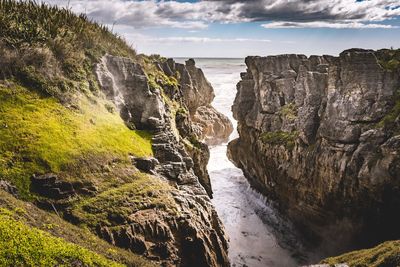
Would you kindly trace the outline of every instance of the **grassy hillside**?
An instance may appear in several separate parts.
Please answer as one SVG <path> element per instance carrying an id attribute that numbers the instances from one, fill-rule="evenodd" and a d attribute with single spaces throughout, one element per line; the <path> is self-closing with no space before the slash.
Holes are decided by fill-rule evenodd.
<path id="1" fill-rule="evenodd" d="M 46 173 L 75 172 L 79 175 L 79 170 L 82 164 L 103 164 L 116 158 L 128 162 L 128 155 L 147 156 L 152 154 L 150 139 L 151 135 L 142 131 L 133 131 L 127 128 L 118 114 L 107 110 L 108 103 L 104 100 L 99 99 L 91 103 L 88 98 L 82 97 L 77 101 L 79 105 L 74 109 L 67 108 L 62 105 L 54 97 L 44 97 L 37 93 L 9 82 L 8 85 L 0 84 L 0 178 L 11 182 L 18 187 L 22 195 L 28 196 L 29 192 L 30 176 L 34 174 Z"/>
<path id="2" fill-rule="evenodd" d="M 112 212 L 115 202 L 109 202 L 107 196 L 128 198 L 125 202 L 136 201 L 139 210 L 141 203 L 165 207 L 172 203 L 168 202 L 170 186 L 156 177 L 140 173 L 131 163 L 131 156 L 141 157 L 153 155 L 151 144 L 152 132 L 129 129 L 120 117 L 114 104 L 106 99 L 99 87 L 94 70 L 101 57 L 106 54 L 127 57 L 137 62 L 146 62 L 151 66 L 153 58 L 143 56 L 138 57 L 133 49 L 121 38 L 110 32 L 107 28 L 89 20 L 83 15 L 77 16 L 67 9 L 52 7 L 32 1 L 0 0 L 0 181 L 5 180 L 17 188 L 19 200 L 0 190 L 0 266 L 117 266 L 121 263 L 130 266 L 154 266 L 148 261 L 129 252 L 115 247 L 99 239 L 86 228 L 94 221 L 107 220 L 107 212 Z M 73 194 L 62 200 L 53 199 L 45 193 L 34 193 L 31 184 L 31 176 L 48 173 L 55 173 L 59 182 L 90 184 L 95 188 L 91 195 Z M 75 206 L 83 227 L 73 226 L 61 218 Z M 109 209 L 101 213 L 90 214 L 79 208 L 101 204 Z M 53 208 L 47 211 L 36 208 L 39 203 L 44 207 L 55 207 L 59 216 L 53 214 Z"/>
<path id="3" fill-rule="evenodd" d="M 0 125 L 0 178 L 10 181 L 19 189 L 22 196 L 29 197 L 29 179 L 32 174 L 69 172 L 82 177 L 80 170 L 88 165 L 103 165 L 112 160 L 118 159 L 124 161 L 128 160 L 128 155 L 143 156 L 151 155 L 151 134 L 143 131 L 132 131 L 128 129 L 115 111 L 115 107 L 111 102 L 107 101 L 99 90 L 97 81 L 94 74 L 94 69 L 101 56 L 107 53 L 136 59 L 136 52 L 127 45 L 124 40 L 110 32 L 107 28 L 90 21 L 83 15 L 77 16 L 69 10 L 36 3 L 35 1 L 24 1 L 0 0 L 0 82 Z"/>
<path id="4" fill-rule="evenodd" d="M 136 56 L 136 52 L 121 38 L 112 33 L 106 28 L 88 20 L 85 15 L 76 16 L 69 9 L 53 7 L 43 4 L 39 5 L 34 1 L 24 1 L 0 0 L 0 51 L 2 67 L 0 71 L 0 77 L 6 78 L 13 77 L 24 84 L 59 98 L 65 99 L 76 90 L 97 93 L 98 87 L 93 72 L 93 67 L 100 57 L 106 53 L 133 58 Z"/>
<path id="5" fill-rule="evenodd" d="M 383 267 L 400 266 L 400 240 L 395 241 L 389 241 L 381 244 L 373 248 L 356 251 L 344 254 L 340 256 L 329 258 L 322 261 L 321 263 L 328 264 L 334 266 L 335 264 L 346 263 L 350 266 L 365 267 Z"/>

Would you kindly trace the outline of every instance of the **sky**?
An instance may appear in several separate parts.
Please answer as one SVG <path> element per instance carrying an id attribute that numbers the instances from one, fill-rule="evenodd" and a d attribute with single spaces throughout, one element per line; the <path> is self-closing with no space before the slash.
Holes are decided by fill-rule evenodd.
<path id="1" fill-rule="evenodd" d="M 157 0 L 42 0 L 50 4 L 68 8 L 77 13 L 85 13 L 88 17 L 108 26 L 112 31 L 124 37 L 139 53 L 152 54 L 159 54 L 166 57 L 207 57 L 240 58 L 250 55 L 258 55 L 262 56 L 292 53 L 299 53 L 309 55 L 320 55 L 324 54 L 337 55 L 343 50 L 354 47 L 371 49 L 390 48 L 400 48 L 400 0 L 236 0 L 173 0 L 169 1 Z"/>

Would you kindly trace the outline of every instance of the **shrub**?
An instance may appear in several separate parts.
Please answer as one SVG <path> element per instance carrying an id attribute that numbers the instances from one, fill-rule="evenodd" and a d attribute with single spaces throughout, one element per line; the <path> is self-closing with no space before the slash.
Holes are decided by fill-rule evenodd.
<path id="1" fill-rule="evenodd" d="M 290 132 L 278 131 L 276 132 L 266 132 L 262 133 L 260 137 L 263 142 L 267 144 L 274 145 L 283 145 L 287 147 L 289 149 L 293 149 L 295 144 L 295 142 L 298 137 L 298 132 L 296 131 Z"/>

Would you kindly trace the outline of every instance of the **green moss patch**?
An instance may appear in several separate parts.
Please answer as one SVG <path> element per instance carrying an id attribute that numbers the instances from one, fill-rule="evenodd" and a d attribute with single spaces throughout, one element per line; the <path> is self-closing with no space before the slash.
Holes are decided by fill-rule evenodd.
<path id="1" fill-rule="evenodd" d="M 398 70 L 400 67 L 400 49 L 380 49 L 382 50 L 378 50 L 376 54 L 378 59 L 379 64 L 386 70 L 393 71 Z"/>
<path id="2" fill-rule="evenodd" d="M 157 177 L 137 172 L 133 181 L 116 188 L 110 189 L 101 193 L 94 197 L 83 200 L 76 205 L 73 209 L 73 215 L 93 229 L 98 225 L 104 225 L 111 226 L 125 224 L 128 216 L 139 210 L 150 209 L 157 209 L 176 214 L 177 207 L 171 195 L 172 187 L 166 182 Z"/>
<path id="3" fill-rule="evenodd" d="M 389 241 L 382 244 L 376 247 L 370 249 L 366 249 L 352 252 L 339 256 L 326 259 L 320 263 L 328 264 L 334 266 L 335 264 L 344 263 L 348 264 L 349 266 L 366 267 L 372 267 L 395 266 L 400 266 L 400 240 L 395 241 Z"/>
<path id="4" fill-rule="evenodd" d="M 13 219 L 22 223 L 27 226 L 44 231 L 50 235 L 75 244 L 81 247 L 103 256 L 113 261 L 125 264 L 134 267 L 145 266 L 149 267 L 154 266 L 151 262 L 129 251 L 113 246 L 105 241 L 94 235 L 87 229 L 78 227 L 67 222 L 54 214 L 38 208 L 28 202 L 24 202 L 1 190 L 0 191 L 0 209 L 3 215 L 6 215 Z M 47 265 L 43 265 L 36 264 L 32 266 L 45 266 Z M 22 266 L 17 264 L 5 266 Z M 24 266 L 30 266 L 32 265 L 22 265 Z"/>
<path id="5" fill-rule="evenodd" d="M 49 97 L 43 97 L 22 87 L 13 85 L 9 87 L 0 84 L 0 178 L 10 181 L 17 186 L 23 195 L 28 195 L 31 174 L 38 173 L 70 171 L 79 168 L 79 162 L 85 161 L 85 164 L 97 164 L 92 159 L 100 157 L 107 159 L 117 158 L 128 161 L 128 154 L 139 156 L 148 156 L 152 154 L 151 143 L 151 136 L 148 132 L 134 131 L 127 128 L 119 116 L 110 112 L 105 108 L 104 103 L 93 103 L 84 97 L 80 101 L 80 110 L 71 110 L 60 104 L 56 99 Z"/>
<path id="6" fill-rule="evenodd" d="M 400 116 L 400 89 L 396 92 L 395 97 L 395 102 L 393 107 L 376 125 L 377 127 L 382 128 L 386 128 L 387 130 L 396 132 L 400 131 L 400 129 L 397 129 L 395 123 L 396 119 Z"/>
<path id="7" fill-rule="evenodd" d="M 280 111 L 280 114 L 285 118 L 289 120 L 295 120 L 297 117 L 297 108 L 294 103 L 290 103 L 283 106 L 282 107 Z"/>
<path id="8" fill-rule="evenodd" d="M 295 142 L 298 137 L 298 132 L 296 131 L 290 132 L 278 131 L 276 132 L 265 132 L 261 134 L 260 138 L 264 143 L 272 145 L 283 145 L 289 149 L 293 149 L 295 144 Z"/>
<path id="9" fill-rule="evenodd" d="M 124 265 L 111 261 L 106 258 L 77 245 L 67 242 L 63 239 L 54 237 L 47 233 L 38 229 L 30 227 L 25 224 L 14 219 L 10 216 L 11 212 L 6 209 L 0 209 L 0 266 L 106 266 L 124 266 Z"/>

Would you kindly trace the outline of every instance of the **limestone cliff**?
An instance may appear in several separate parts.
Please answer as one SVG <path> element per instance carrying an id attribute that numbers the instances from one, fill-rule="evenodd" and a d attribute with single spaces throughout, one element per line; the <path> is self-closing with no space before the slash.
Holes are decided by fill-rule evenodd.
<path id="1" fill-rule="evenodd" d="M 183 64 L 177 63 L 170 59 L 161 64 L 160 63 L 160 68 L 164 71 L 166 75 L 176 75 L 180 85 L 184 103 L 189 110 L 190 118 L 193 123 L 194 134 L 201 140 L 210 145 L 214 145 L 219 143 L 226 142 L 233 130 L 232 124 L 226 116 L 220 113 L 211 106 L 211 104 L 215 96 L 212 86 L 205 77 L 201 69 L 197 68 L 193 59 L 189 59 Z"/>
<path id="2" fill-rule="evenodd" d="M 132 158 L 137 168 L 143 171 L 157 176 L 161 179 L 167 181 L 173 188 L 170 193 L 174 211 L 163 212 L 156 209 L 132 210 L 130 214 L 120 222 L 116 222 L 111 227 L 95 225 L 100 235 L 115 245 L 128 248 L 152 258 L 164 261 L 168 264 L 183 266 L 229 266 L 227 255 L 227 239 L 222 225 L 212 205 L 205 189 L 211 190 L 210 183 L 203 187 L 195 173 L 199 169 L 205 170 L 203 174 L 209 179 L 206 171 L 206 165 L 208 161 L 208 147 L 200 143 L 198 148 L 186 148 L 187 141 L 182 133 L 193 132 L 190 119 L 182 124 L 177 123 L 173 113 L 173 103 L 163 102 L 160 90 L 151 87 L 142 67 L 126 58 L 114 57 L 106 54 L 96 68 L 101 88 L 118 108 L 121 115 L 129 123 L 150 127 L 155 131 L 152 143 L 154 154 L 154 159 L 138 158 Z M 191 83 L 197 83 L 206 82 L 204 76 L 194 76 L 189 79 Z M 196 159 L 196 154 L 207 154 L 205 161 Z M 176 93 L 172 98 L 178 99 L 180 94 Z M 192 105 L 199 105 L 194 99 Z"/>
<path id="3" fill-rule="evenodd" d="M 278 203 L 281 210 L 315 237 L 342 242 L 349 241 L 356 237 L 358 241 L 377 241 L 400 236 L 399 228 L 400 217 L 397 211 L 400 203 L 400 120 L 399 116 L 400 70 L 384 68 L 385 64 L 396 51 L 386 50 L 379 51 L 352 49 L 341 53 L 339 57 L 325 56 L 284 55 L 246 58 L 247 72 L 241 75 L 242 79 L 237 86 L 238 91 L 233 107 L 234 116 L 238 121 L 239 138 L 229 144 L 229 157 L 242 169 L 253 186 Z"/>

